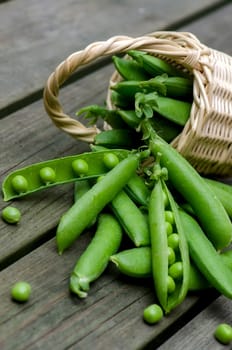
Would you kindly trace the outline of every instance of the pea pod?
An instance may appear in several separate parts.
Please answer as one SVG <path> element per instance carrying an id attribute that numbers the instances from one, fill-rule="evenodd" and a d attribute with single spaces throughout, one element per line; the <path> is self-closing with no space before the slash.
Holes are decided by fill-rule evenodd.
<path id="1" fill-rule="evenodd" d="M 125 189 L 125 191 L 134 202 L 145 207 L 149 206 L 148 205 L 150 193 L 150 191 L 147 185 L 146 184 L 144 179 L 140 176 L 136 174 L 135 175 L 131 177 L 131 178 L 126 185 L 124 189 Z"/>
<path id="2" fill-rule="evenodd" d="M 135 81 L 142 80 L 146 80 L 149 78 L 149 74 L 142 68 L 140 64 L 139 64 L 134 60 L 123 58 L 117 56 L 113 56 L 112 59 L 115 67 L 119 74 L 126 80 L 137 80 Z"/>
<path id="3" fill-rule="evenodd" d="M 171 77 L 166 74 L 164 74 L 154 78 L 154 80 L 158 81 L 164 85 L 166 89 L 166 96 L 179 99 L 182 100 L 187 100 L 192 101 L 193 97 L 193 79 L 189 77 L 185 77 L 175 76 Z"/>
<path id="4" fill-rule="evenodd" d="M 118 92 L 112 90 L 111 95 L 111 100 L 113 104 L 115 107 L 128 110 L 133 108 L 133 103 L 124 96 L 123 95 L 118 93 Z"/>
<path id="5" fill-rule="evenodd" d="M 94 236 L 89 244 L 78 260 L 72 272 L 70 279 L 70 290 L 81 298 L 85 298 L 90 287 L 90 283 L 97 279 L 103 272 L 107 266 L 109 261 L 110 256 L 115 253 L 118 249 L 120 245 L 122 238 L 122 229 L 118 222 L 112 215 L 108 214 L 100 214 L 97 225 L 97 229 Z"/>
<path id="6" fill-rule="evenodd" d="M 150 123 L 152 123 L 152 126 L 159 136 L 163 138 L 165 141 L 170 142 L 173 140 L 180 134 L 182 130 L 182 126 L 176 124 L 176 123 L 164 118 L 160 117 L 157 113 L 153 112 L 152 113 L 152 119 L 150 119 Z M 141 122 L 141 118 L 138 117 L 135 110 L 122 110 L 118 109 L 117 112 L 123 120 L 127 123 L 129 127 L 136 129 L 138 129 L 139 126 Z"/>
<path id="7" fill-rule="evenodd" d="M 110 257 L 110 261 L 114 263 L 119 271 L 124 274 L 131 277 L 138 278 L 145 278 L 152 277 L 152 258 L 151 247 L 141 247 L 137 248 L 132 248 L 118 252 Z M 189 280 L 188 291 L 196 291 L 205 289 L 210 287 L 209 283 L 200 272 L 192 262 L 190 266 L 189 276 Z M 230 256 L 229 258 L 230 264 L 232 263 Z"/>
<path id="8" fill-rule="evenodd" d="M 110 204 L 110 208 L 111 208 L 114 214 L 118 219 L 125 231 L 136 246 L 144 246 L 150 244 L 150 238 L 147 218 L 124 191 L 120 191 L 113 199 Z"/>
<path id="9" fill-rule="evenodd" d="M 106 173 L 108 170 L 104 164 L 103 160 L 104 156 L 107 152 L 112 152 L 112 150 L 104 150 L 101 152 L 87 152 L 77 155 L 69 156 L 32 164 L 26 167 L 11 172 L 4 180 L 2 186 L 3 195 L 5 201 L 24 196 L 32 193 L 41 190 L 57 185 L 73 182 L 89 178 L 94 178 Z M 46 168 L 44 167 L 54 170 L 55 176 L 54 180 L 49 183 L 43 181 L 40 174 L 40 170 Z M 78 174 L 73 166 L 78 160 L 83 160 L 88 166 L 88 170 L 86 174 Z M 120 161 L 129 155 L 127 150 L 114 150 L 113 152 L 119 157 Z M 14 181 L 19 179 L 24 179 L 25 184 L 22 190 L 16 186 Z"/>
<path id="10" fill-rule="evenodd" d="M 133 101 L 136 93 L 140 92 L 145 93 L 157 91 L 160 94 L 165 96 L 167 92 L 167 90 L 164 84 L 158 80 L 154 78 L 146 81 L 131 81 L 133 80 L 127 81 L 123 81 L 119 82 L 111 87 L 111 89 L 122 95 L 128 99 L 129 99 Z"/>
<path id="11" fill-rule="evenodd" d="M 230 218 L 231 220 L 232 218 L 232 186 L 228 184 L 227 184 L 211 179 L 204 178 L 207 184 L 215 194 L 221 202 L 227 213 Z"/>
<path id="12" fill-rule="evenodd" d="M 136 129 L 139 125 L 141 121 L 141 119 L 137 117 L 135 110 L 124 110 L 120 109 L 116 111 L 125 122 L 126 124 L 132 128 Z"/>
<path id="13" fill-rule="evenodd" d="M 113 149 L 114 148 L 124 148 L 129 149 L 138 148 L 138 140 L 137 136 L 138 136 L 136 132 L 130 129 L 111 129 L 113 130 L 109 130 L 103 131 L 95 136 L 94 140 L 94 144 L 103 146 L 109 148 Z"/>
<path id="14" fill-rule="evenodd" d="M 156 93 L 150 93 L 146 94 L 142 93 L 137 93 L 135 96 L 135 109 L 138 117 L 145 115 L 145 117 L 150 118 L 153 114 L 154 111 L 158 113 L 161 116 L 177 124 L 177 125 L 184 126 L 188 120 L 190 115 L 191 107 L 191 103 L 171 98 L 160 96 Z"/>
<path id="15" fill-rule="evenodd" d="M 84 180 L 75 182 L 74 185 L 74 202 L 80 199 L 84 194 L 90 190 L 91 186 L 90 181 L 86 179 Z"/>
<path id="16" fill-rule="evenodd" d="M 229 298 L 232 298 L 232 272 L 217 252 L 214 247 L 210 241 L 206 236 L 197 221 L 188 214 L 183 211 L 184 210 L 179 210 L 182 224 L 186 233 L 186 237 L 189 247 L 191 257 L 195 264 L 211 285 L 215 288 L 221 293 Z"/>
<path id="17" fill-rule="evenodd" d="M 107 204 L 111 202 L 114 197 L 121 191 L 131 177 L 135 173 L 139 163 L 139 156 L 136 154 L 131 154 L 120 162 L 101 179 L 101 181 L 95 183 L 88 192 L 83 195 L 78 201 L 74 203 L 71 207 L 62 217 L 59 223 L 56 234 L 57 244 L 59 254 L 62 254 L 63 251 L 68 248 L 98 215 Z"/>
<path id="18" fill-rule="evenodd" d="M 141 65 L 144 69 L 149 74 L 153 76 L 165 74 L 165 73 L 171 76 L 177 77 L 180 76 L 188 77 L 190 75 L 177 68 L 171 64 L 160 58 L 145 52 L 137 50 L 130 50 L 126 53 Z"/>
<path id="19" fill-rule="evenodd" d="M 182 225 L 180 220 L 178 210 L 173 198 L 163 179 L 159 178 L 155 183 L 154 187 L 151 194 L 150 199 L 148 212 L 151 241 L 152 257 L 152 272 L 156 294 L 159 301 L 166 313 L 168 313 L 183 301 L 188 291 L 189 279 L 189 267 L 190 265 L 188 252 L 188 248 Z M 179 242 L 178 249 L 176 249 L 177 258 L 175 262 L 169 266 L 168 253 L 168 235 L 172 232 L 167 232 L 167 224 L 165 216 L 165 210 L 170 210 L 173 214 L 174 223 L 173 226 L 179 237 Z M 176 278 L 173 273 L 177 263 L 182 268 L 181 275 Z M 169 291 L 168 281 L 172 281 L 173 288 L 171 292 Z M 166 205 L 164 198 L 164 193 L 168 201 Z"/>
<path id="20" fill-rule="evenodd" d="M 229 245 L 232 239 L 232 224 L 222 204 L 209 187 L 200 175 L 183 156 L 182 156 L 170 145 L 156 135 L 151 137 L 150 147 L 151 151 L 154 155 L 161 153 L 160 163 L 168 169 L 168 174 L 169 180 L 174 187 L 185 199 L 192 207 L 204 231 L 217 249 L 222 249 Z M 151 127 L 145 122 L 144 126 L 147 132 L 154 133 Z"/>
<path id="21" fill-rule="evenodd" d="M 132 81 L 134 80 L 126 81 L 121 81 L 111 87 L 111 89 L 131 100 L 133 100 L 136 93 L 141 92 L 145 93 L 156 92 L 160 95 L 175 98 L 182 100 L 191 100 L 193 93 L 193 84 L 192 79 L 185 78 L 181 77 L 169 77 L 165 74 L 158 76 L 145 81 Z"/>

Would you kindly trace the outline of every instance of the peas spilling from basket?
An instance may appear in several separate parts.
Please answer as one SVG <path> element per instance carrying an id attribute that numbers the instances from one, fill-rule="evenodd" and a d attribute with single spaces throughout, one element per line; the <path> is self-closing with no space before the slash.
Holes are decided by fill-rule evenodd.
<path id="1" fill-rule="evenodd" d="M 144 312 L 144 319 L 150 323 L 154 323 L 181 303 L 185 298 L 189 290 L 198 290 L 213 287 L 228 298 L 232 298 L 232 250 L 223 251 L 232 242 L 232 187 L 202 176 L 170 144 L 181 131 L 188 120 L 192 104 L 193 80 L 189 74 L 156 57 L 140 51 L 133 50 L 128 52 L 129 58 L 113 57 L 113 62 L 121 80 L 111 86 L 111 100 L 115 109 L 111 110 L 104 106 L 94 105 L 83 107 L 76 114 L 83 114 L 94 123 L 99 120 L 106 122 L 111 128 L 97 134 L 89 152 L 33 164 L 10 173 L 5 179 L 2 185 L 4 200 L 8 201 L 53 186 L 70 182 L 74 182 L 74 202 L 70 209 L 63 214 L 57 227 L 56 238 L 58 253 L 63 254 L 78 238 L 85 231 L 90 230 L 94 233 L 91 241 L 74 266 L 70 276 L 70 291 L 81 298 L 85 298 L 89 292 L 90 284 L 99 278 L 109 264 L 113 262 L 121 273 L 136 278 L 152 278 L 154 283 L 154 302 L 160 306 L 151 307 Z M 122 251 L 123 239 L 127 240 L 128 249 Z"/>

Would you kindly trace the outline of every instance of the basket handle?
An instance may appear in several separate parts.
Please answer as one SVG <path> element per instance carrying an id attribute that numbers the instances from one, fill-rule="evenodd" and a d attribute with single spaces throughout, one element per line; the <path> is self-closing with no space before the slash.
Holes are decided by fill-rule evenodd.
<path id="1" fill-rule="evenodd" d="M 43 95 L 45 110 L 57 127 L 75 138 L 89 143 L 93 142 L 95 135 L 100 132 L 96 125 L 92 127 L 87 127 L 77 120 L 64 113 L 61 105 L 58 99 L 59 91 L 60 86 L 80 67 L 86 65 L 103 56 L 111 55 L 125 52 L 132 49 L 137 49 L 167 57 L 190 70 L 200 68 L 200 57 L 202 53 L 207 54 L 209 50 L 203 45 L 199 41 L 193 34 L 184 32 L 156 32 L 143 36 L 135 38 L 125 36 L 115 36 L 105 41 L 101 41 L 93 43 L 88 46 L 83 50 L 73 53 L 65 60 L 59 64 L 55 70 L 49 77 L 46 84 Z"/>

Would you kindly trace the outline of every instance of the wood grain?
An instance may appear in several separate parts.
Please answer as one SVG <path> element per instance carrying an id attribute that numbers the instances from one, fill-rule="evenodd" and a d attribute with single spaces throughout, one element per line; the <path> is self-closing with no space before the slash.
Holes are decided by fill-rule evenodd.
<path id="1" fill-rule="evenodd" d="M 142 2 L 138 0 L 123 0 L 118 3 L 112 0 L 86 1 L 60 0 L 47 2 L 46 0 L 36 1 L 20 0 L 22 1 L 10 1 L 0 4 L 0 82 L 0 116 L 5 115 L 30 101 L 41 97 L 41 91 L 49 75 L 60 62 L 73 52 L 80 50 L 92 42 L 100 40 L 105 40 L 114 35 L 138 35 L 172 26 L 188 17 L 191 18 L 200 12 L 225 2 L 217 0 L 197 0 L 193 1 L 171 0 L 146 0 Z"/>

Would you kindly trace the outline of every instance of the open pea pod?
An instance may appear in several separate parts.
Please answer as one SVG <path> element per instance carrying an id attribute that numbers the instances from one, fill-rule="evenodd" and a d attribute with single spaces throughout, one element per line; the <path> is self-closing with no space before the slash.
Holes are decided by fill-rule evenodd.
<path id="1" fill-rule="evenodd" d="M 159 178 L 156 182 L 152 191 L 149 204 L 149 222 L 151 239 L 152 261 L 152 272 L 156 294 L 159 301 L 166 314 L 168 313 L 183 301 L 188 291 L 189 282 L 190 266 L 188 247 L 176 204 L 164 180 Z"/>
<path id="2" fill-rule="evenodd" d="M 103 151 L 91 152 L 86 152 L 81 154 L 59 158 L 36 163 L 14 171 L 9 174 L 4 180 L 2 184 L 3 199 L 6 201 L 33 193 L 34 192 L 48 188 L 52 186 L 63 184 L 96 177 L 104 174 L 109 171 L 109 169 L 104 162 L 105 154 L 112 153 L 117 156 L 120 161 L 128 156 L 129 152 L 128 150 L 120 149 L 108 150 L 104 149 Z"/>

